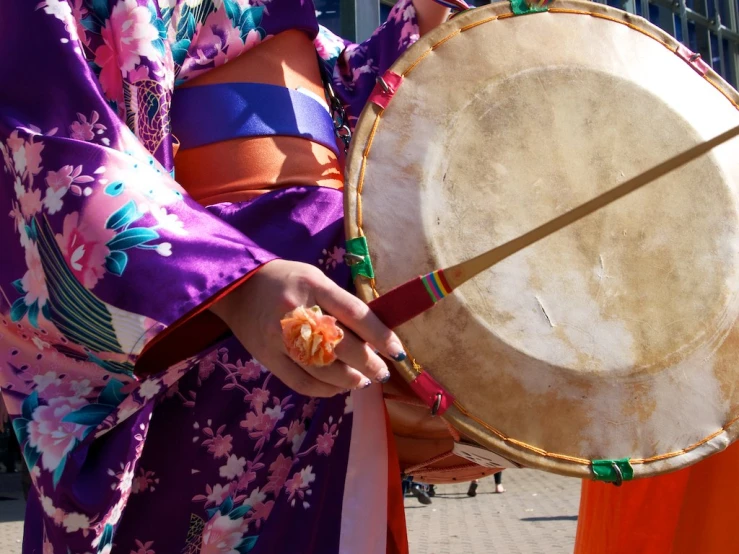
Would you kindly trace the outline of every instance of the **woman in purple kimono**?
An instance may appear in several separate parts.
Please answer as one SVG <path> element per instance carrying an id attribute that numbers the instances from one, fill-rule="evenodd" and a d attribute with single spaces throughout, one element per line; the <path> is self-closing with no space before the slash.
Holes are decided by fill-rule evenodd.
<path id="1" fill-rule="evenodd" d="M 398 339 L 349 293 L 349 272 L 344 263 L 340 150 L 328 134 L 332 127 L 322 83 L 331 83 L 353 125 L 380 74 L 422 33 L 444 20 L 447 11 L 429 0 L 400 0 L 382 27 L 362 45 L 348 44 L 318 26 L 310 0 L 17 0 L 0 6 L 0 363 L 0 387 L 34 483 L 28 502 L 23 550 L 25 554 L 333 553 L 370 554 L 407 551 L 399 485 L 389 442 L 380 387 L 388 369 L 374 349 L 391 358 L 404 356 Z M 337 318 L 346 334 L 325 367 L 289 351 L 279 324 L 287 311 L 316 305 Z"/>

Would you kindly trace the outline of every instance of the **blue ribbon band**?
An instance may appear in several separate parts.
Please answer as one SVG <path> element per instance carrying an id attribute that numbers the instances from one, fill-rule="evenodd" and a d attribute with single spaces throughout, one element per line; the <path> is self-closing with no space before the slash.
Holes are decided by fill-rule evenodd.
<path id="1" fill-rule="evenodd" d="M 326 107 L 317 100 L 304 93 L 275 85 L 252 83 L 223 83 L 177 89 L 173 97 L 171 111 L 173 133 L 179 141 L 182 149 L 187 149 L 232 139 L 265 136 L 290 136 L 304 138 L 327 147 L 338 156 L 339 152 L 336 142 L 333 121 Z"/>

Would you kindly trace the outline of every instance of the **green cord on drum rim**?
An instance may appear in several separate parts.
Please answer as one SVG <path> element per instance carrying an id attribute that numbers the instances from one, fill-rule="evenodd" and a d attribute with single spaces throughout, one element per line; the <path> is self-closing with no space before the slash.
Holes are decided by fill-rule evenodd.
<path id="1" fill-rule="evenodd" d="M 533 4 L 526 0 L 510 0 L 511 7 L 511 11 L 516 15 L 523 15 L 531 13 L 544 12 L 548 10 L 547 5 L 543 5 L 539 6 Z"/>
<path id="2" fill-rule="evenodd" d="M 369 252 L 367 241 L 365 236 L 354 238 L 346 241 L 346 250 L 345 261 L 350 268 L 353 279 L 356 279 L 359 274 L 369 279 L 374 279 L 375 276 Z"/>
<path id="3" fill-rule="evenodd" d="M 612 483 L 618 487 L 625 481 L 633 480 L 634 471 L 629 458 L 614 460 L 593 460 L 591 463 L 595 480 Z"/>

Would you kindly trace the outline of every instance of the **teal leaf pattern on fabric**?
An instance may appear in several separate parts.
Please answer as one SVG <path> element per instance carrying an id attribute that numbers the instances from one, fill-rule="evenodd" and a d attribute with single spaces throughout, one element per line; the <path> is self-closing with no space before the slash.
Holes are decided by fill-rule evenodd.
<path id="1" fill-rule="evenodd" d="M 189 48 L 191 43 L 191 39 L 184 38 L 174 43 L 171 48 L 174 62 L 177 66 L 181 66 L 185 59 Z"/>
<path id="2" fill-rule="evenodd" d="M 19 444 L 23 445 L 27 441 L 28 437 L 27 425 L 28 421 L 27 419 L 18 417 L 14 419 L 12 423 L 13 429 L 18 439 Z"/>
<path id="3" fill-rule="evenodd" d="M 238 3 L 234 0 L 223 0 L 223 5 L 226 12 L 230 20 L 236 24 L 239 20 L 241 13 Z"/>
<path id="4" fill-rule="evenodd" d="M 227 515 L 233 508 L 233 500 L 230 496 L 226 498 L 226 500 L 221 504 L 220 509 L 220 511 L 222 515 Z"/>
<path id="5" fill-rule="evenodd" d="M 129 249 L 159 238 L 159 234 L 154 230 L 147 228 L 134 228 L 132 229 L 128 229 L 120 233 L 106 244 L 110 250 L 122 250 Z"/>
<path id="6" fill-rule="evenodd" d="M 21 320 L 27 313 L 28 307 L 25 303 L 25 298 L 18 298 L 11 307 L 10 314 L 10 318 L 12 322 L 17 322 Z"/>
<path id="7" fill-rule="evenodd" d="M 98 399 L 98 403 L 110 406 L 117 407 L 128 395 L 122 392 L 124 385 L 122 382 L 116 379 L 110 379 L 106 386 L 100 394 Z"/>
<path id="8" fill-rule="evenodd" d="M 134 222 L 140 218 L 135 202 L 131 200 L 112 214 L 106 222 L 105 227 L 109 229 L 117 230 Z"/>
<path id="9" fill-rule="evenodd" d="M 183 30 L 183 37 L 190 39 L 194 36 L 196 29 L 197 24 L 195 19 L 192 13 L 188 13 L 184 20 L 184 25 L 180 25 Z"/>
<path id="10" fill-rule="evenodd" d="M 229 514 L 230 519 L 235 520 L 243 517 L 251 510 L 251 506 L 245 504 L 238 508 L 233 509 Z"/>
<path id="11" fill-rule="evenodd" d="M 28 468 L 31 469 L 35 467 L 40 457 L 40 452 L 35 448 L 31 446 L 29 442 L 26 442 L 23 448 L 23 452 L 24 458 Z"/>
<path id="12" fill-rule="evenodd" d="M 39 398 L 36 390 L 29 395 L 25 398 L 22 404 L 22 414 L 23 418 L 30 421 L 32 418 L 33 413 L 39 405 Z"/>
<path id="13" fill-rule="evenodd" d="M 18 279 L 12 282 L 12 284 L 13 288 L 20 294 L 25 294 L 25 290 L 23 289 L 22 280 Z"/>
<path id="14" fill-rule="evenodd" d="M 237 552 L 241 554 L 245 554 L 253 549 L 257 542 L 259 536 L 251 536 L 249 537 L 245 537 L 239 544 L 236 548 Z"/>
<path id="15" fill-rule="evenodd" d="M 38 301 L 36 301 L 28 307 L 28 314 L 27 312 L 29 322 L 33 327 L 37 329 L 39 328 L 38 321 L 39 310 Z"/>
<path id="16" fill-rule="evenodd" d="M 117 276 L 121 276 L 125 270 L 128 262 L 128 257 L 126 253 L 121 251 L 112 251 L 107 257 L 106 255 L 105 264 L 106 270 Z"/>
<path id="17" fill-rule="evenodd" d="M 262 39 L 267 34 L 258 26 L 260 26 L 264 9 L 263 7 L 252 7 L 244 10 L 238 20 L 234 20 L 236 26 L 240 28 L 240 36 L 243 41 L 251 30 L 258 30 Z"/>
<path id="18" fill-rule="evenodd" d="M 106 20 L 110 18 L 109 5 L 108 0 L 92 0 L 91 3 L 92 12 L 101 20 Z"/>
<path id="19" fill-rule="evenodd" d="M 88 426 L 96 426 L 103 422 L 107 416 L 114 411 L 115 406 L 113 406 L 102 404 L 89 404 L 77 410 L 69 413 L 62 418 L 62 422 L 73 423 Z"/>
<path id="20" fill-rule="evenodd" d="M 121 194 L 125 188 L 123 182 L 117 181 L 107 185 L 104 190 L 107 195 L 115 197 Z"/>
<path id="21" fill-rule="evenodd" d="M 81 23 L 86 30 L 94 33 L 98 32 L 99 28 L 99 24 L 96 24 L 92 17 L 84 17 L 81 19 Z"/>
<path id="22" fill-rule="evenodd" d="M 35 219 L 31 221 L 30 225 L 26 225 L 26 230 L 28 235 L 31 240 L 36 241 L 38 238 L 38 227 L 37 227 Z"/>
<path id="23" fill-rule="evenodd" d="M 54 471 L 52 483 L 54 488 L 56 488 L 64 472 L 68 456 L 63 456 L 61 459 L 59 464 Z M 77 441 L 74 441 L 74 445 L 72 447 L 72 451 L 77 443 Z"/>
<path id="24" fill-rule="evenodd" d="M 110 524 L 106 524 L 103 529 L 103 532 L 101 536 L 100 541 L 97 547 L 97 553 L 109 552 L 111 550 L 105 547 L 112 546 L 114 534 L 114 526 Z"/>

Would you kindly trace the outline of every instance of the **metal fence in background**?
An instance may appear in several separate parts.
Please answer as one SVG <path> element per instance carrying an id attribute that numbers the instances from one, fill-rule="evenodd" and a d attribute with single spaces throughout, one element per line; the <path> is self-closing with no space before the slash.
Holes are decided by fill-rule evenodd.
<path id="1" fill-rule="evenodd" d="M 738 83 L 739 69 L 739 0 L 593 0 L 642 16 L 661 28 L 689 47 L 693 51 L 701 54 L 702 58 L 712 66 L 715 71 L 721 75 L 736 88 Z"/>
<path id="2" fill-rule="evenodd" d="M 639 15 L 668 32 L 695 52 L 699 53 L 714 69 L 736 88 L 739 84 L 739 0 L 592 0 Z M 367 38 L 385 17 L 396 0 L 316 0 L 315 3 L 323 23 L 346 38 L 360 40 Z M 475 5 L 489 4 L 489 0 L 476 0 Z"/>

